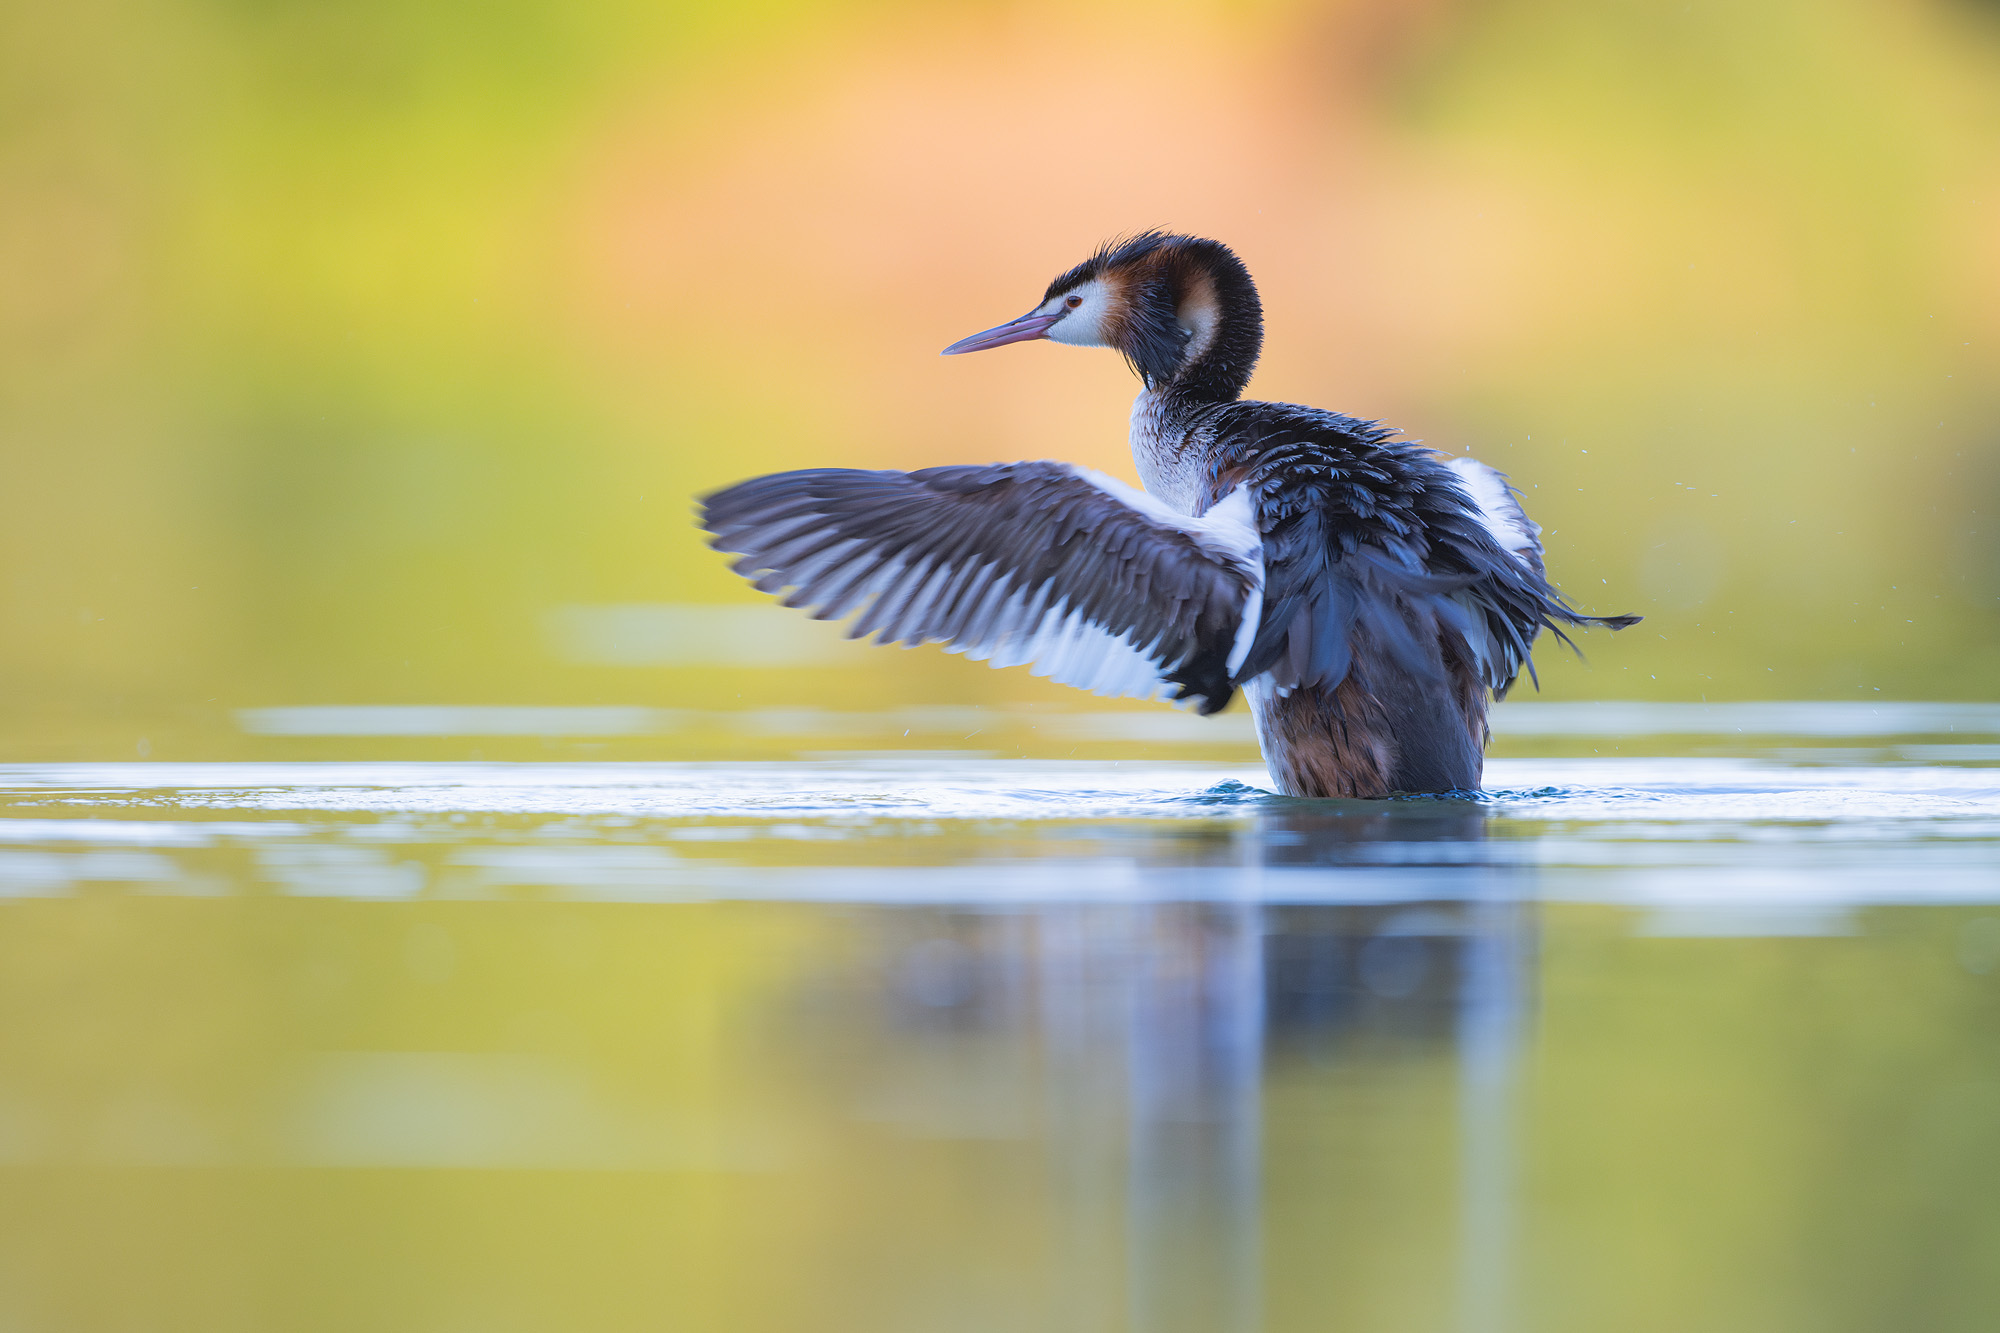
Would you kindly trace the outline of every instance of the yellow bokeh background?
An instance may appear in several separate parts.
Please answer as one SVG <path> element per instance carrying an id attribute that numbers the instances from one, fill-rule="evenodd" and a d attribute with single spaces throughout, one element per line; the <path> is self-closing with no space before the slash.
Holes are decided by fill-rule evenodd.
<path id="1" fill-rule="evenodd" d="M 1268 303 L 1269 349 L 1251 392 L 1375 417 L 1509 471 L 1547 531 L 1553 573 L 1581 605 L 1649 617 L 1619 639 L 1592 635 L 1587 666 L 1544 649 L 1544 698 L 1985 698 L 2000 670 L 2000 11 L 1974 0 L 1589 4 L 1549 0 L 1166 4 L 504 4 L 86 1 L 4 8 L 0 41 L 0 668 L 10 757 L 230 754 L 237 708 L 309 704 L 627 704 L 692 707 L 1066 701 L 1058 687 L 925 652 L 853 654 L 831 669 L 590 666 L 551 653 L 542 627 L 554 607 L 755 601 L 690 527 L 692 496 L 745 475 L 795 466 L 905 467 L 1054 455 L 1131 476 L 1124 424 L 1133 381 L 1112 356 L 1036 345 L 943 362 L 938 347 L 1028 307 L 1047 280 L 1109 235 L 1155 224 L 1222 237 L 1248 260 Z"/>

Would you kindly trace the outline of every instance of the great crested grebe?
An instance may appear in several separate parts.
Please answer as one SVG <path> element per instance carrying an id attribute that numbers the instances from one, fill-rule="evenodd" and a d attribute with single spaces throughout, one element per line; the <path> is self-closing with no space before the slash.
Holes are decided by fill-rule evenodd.
<path id="1" fill-rule="evenodd" d="M 1546 579 L 1540 535 L 1500 473 L 1470 458 L 1438 456 L 1377 423 L 1305 406 L 1240 400 L 1262 347 L 1262 307 L 1247 269 L 1228 247 L 1211 240 L 1152 231 L 1109 245 L 1055 280 L 1032 312 L 944 349 L 947 356 L 1036 339 L 1120 350 L 1142 380 L 1129 437 L 1144 491 L 1087 468 L 1056 461 L 928 468 L 914 472 L 810 469 L 758 477 L 706 497 L 701 523 L 756 587 L 825 620 L 860 612 L 849 635 L 907 644 L 935 642 L 997 667 L 1017 665 L 1099 694 L 1192 701 L 1205 716 L 1244 689 L 1271 778 L 1288 796 L 1364 798 L 1477 789 L 1489 733 L 1487 692 L 1504 698 L 1544 626 L 1567 644 L 1561 625 L 1628 626 L 1638 616 L 1590 617 L 1573 610 Z"/>

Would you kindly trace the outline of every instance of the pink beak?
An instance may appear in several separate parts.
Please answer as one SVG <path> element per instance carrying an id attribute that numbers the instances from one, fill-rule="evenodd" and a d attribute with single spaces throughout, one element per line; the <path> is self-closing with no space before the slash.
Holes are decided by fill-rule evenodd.
<path id="1" fill-rule="evenodd" d="M 1047 331 L 1064 316 L 1060 313 L 1052 315 L 1031 312 L 1009 322 L 958 341 L 943 350 L 942 355 L 953 355 L 992 348 L 1018 342 L 1047 337 Z"/>

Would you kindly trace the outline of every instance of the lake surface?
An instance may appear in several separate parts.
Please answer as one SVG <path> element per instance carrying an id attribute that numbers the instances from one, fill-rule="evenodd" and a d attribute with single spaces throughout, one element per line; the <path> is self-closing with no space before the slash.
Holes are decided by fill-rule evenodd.
<path id="1" fill-rule="evenodd" d="M 0 774 L 0 1327 L 31 1329 L 1403 1330 L 1990 1329 L 2000 1322 L 2000 765 L 1992 738 L 1817 728 L 1792 718 L 1800 735 L 1650 757 L 1598 752 L 1496 758 L 1479 799 L 1304 803 L 1268 795 L 1257 767 L 1186 760 L 1058 762 L 904 751 L 761 763 L 161 763 L 14 765 Z"/>

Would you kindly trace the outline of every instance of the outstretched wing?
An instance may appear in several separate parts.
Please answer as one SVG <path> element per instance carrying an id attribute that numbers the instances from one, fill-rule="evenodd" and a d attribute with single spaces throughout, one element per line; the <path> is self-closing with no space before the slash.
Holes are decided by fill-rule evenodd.
<path id="1" fill-rule="evenodd" d="M 1246 496 L 1226 497 L 1199 519 L 1178 515 L 1142 492 L 1089 470 L 1052 461 L 901 472 L 819 469 L 757 477 L 707 497 L 700 517 L 716 548 L 741 555 L 734 567 L 761 589 L 824 620 L 859 612 L 849 636 L 910 644 L 934 642 L 997 666 L 1031 664 L 1034 673 L 1101 694 L 1198 700 L 1201 713 L 1215 712 L 1227 703 L 1262 602 L 1261 540 Z"/>

